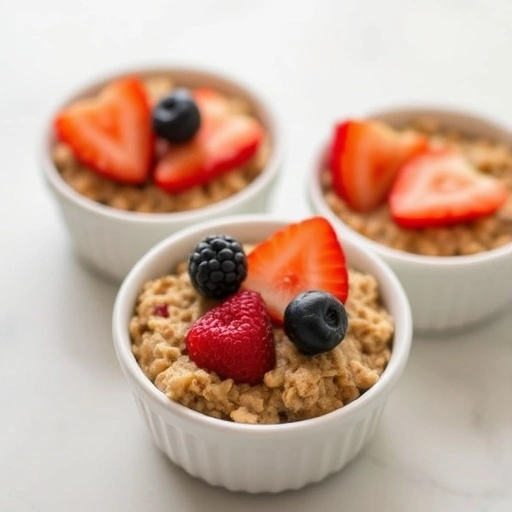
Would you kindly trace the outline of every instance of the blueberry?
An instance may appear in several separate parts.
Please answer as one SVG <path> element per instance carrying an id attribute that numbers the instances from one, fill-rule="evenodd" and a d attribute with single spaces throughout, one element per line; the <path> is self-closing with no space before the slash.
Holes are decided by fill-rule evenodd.
<path id="1" fill-rule="evenodd" d="M 289 303 L 284 312 L 284 330 L 286 335 L 296 346 L 300 352 L 312 355 L 329 351 L 339 344 L 344 338 L 347 330 L 348 318 L 343 304 L 333 295 L 323 291 L 311 290 L 299 294 Z"/>
<path id="2" fill-rule="evenodd" d="M 188 270 L 192 285 L 202 295 L 208 298 L 219 299 L 225 298 L 237 292 L 247 273 L 247 259 L 242 245 L 235 239 L 227 235 L 209 235 L 199 242 L 189 256 L 188 265 Z"/>
<path id="3" fill-rule="evenodd" d="M 181 143 L 190 140 L 197 132 L 200 126 L 200 112 L 190 93 L 186 89 L 180 88 L 175 90 L 170 94 L 161 99 L 153 109 L 152 118 L 153 129 L 157 135 L 173 143 Z"/>

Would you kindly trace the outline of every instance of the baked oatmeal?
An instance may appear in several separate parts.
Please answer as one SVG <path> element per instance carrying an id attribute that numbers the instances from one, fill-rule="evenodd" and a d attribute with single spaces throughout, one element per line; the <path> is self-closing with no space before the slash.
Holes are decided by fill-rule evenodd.
<path id="1" fill-rule="evenodd" d="M 53 160 L 63 179 L 78 193 L 96 202 L 121 210 L 145 213 L 170 213 L 197 209 L 220 201 L 233 195 L 245 188 L 261 173 L 269 159 L 270 142 L 268 137 L 265 133 L 256 152 L 249 160 L 207 181 L 196 185 L 192 184 L 184 190 L 170 192 L 157 185 L 150 177 L 140 184 L 124 183 L 99 173 L 78 159 L 72 147 L 65 140 L 57 140 L 52 151 Z M 142 82 L 145 92 L 153 105 L 169 94 L 181 88 L 181 84 L 176 84 L 170 76 L 156 75 L 143 78 Z M 239 97 L 226 97 L 230 115 L 253 116 L 251 106 Z M 155 158 L 157 158 L 166 144 L 156 143 Z"/>
<path id="2" fill-rule="evenodd" d="M 362 235 L 389 247 L 411 253 L 432 256 L 453 256 L 474 254 L 494 249 L 512 242 L 512 148 L 507 145 L 489 140 L 468 136 L 460 132 L 443 127 L 435 119 L 422 117 L 400 132 L 416 133 L 425 136 L 432 147 L 448 147 L 462 153 L 463 157 L 483 175 L 494 178 L 505 185 L 508 191 L 508 200 L 496 213 L 470 221 L 443 226 L 436 226 L 414 229 L 401 227 L 393 219 L 387 202 L 370 211 L 360 212 L 350 208 L 344 200 L 334 190 L 330 171 L 326 167 L 321 173 L 321 184 L 326 202 L 335 214 L 350 227 Z"/>
<path id="3" fill-rule="evenodd" d="M 142 370 L 155 385 L 171 399 L 204 414 L 243 423 L 276 423 L 300 420 L 320 416 L 350 403 L 375 384 L 389 361 L 393 332 L 393 319 L 381 304 L 377 282 L 372 276 L 355 271 L 350 271 L 350 291 L 346 307 L 349 319 L 349 329 L 343 342 L 331 351 L 313 357 L 301 354 L 285 335 L 282 328 L 274 328 L 276 347 L 276 367 L 265 374 L 263 383 L 257 385 L 235 384 L 232 379 L 221 380 L 217 375 L 199 368 L 186 354 L 185 337 L 191 325 L 216 303 L 199 295 L 191 285 L 185 264 L 181 264 L 175 273 L 146 283 L 137 303 L 136 312 L 130 323 L 130 332 L 133 342 L 133 351 Z"/>
<path id="4" fill-rule="evenodd" d="M 376 383 L 387 365 L 391 354 L 395 322 L 382 303 L 378 283 L 373 276 L 353 269 L 347 270 L 343 254 L 333 230 L 324 218 L 313 218 L 295 225 L 291 225 L 255 246 L 247 246 L 248 274 L 239 278 L 246 293 L 262 292 L 266 301 L 265 306 L 274 320 L 270 327 L 275 356 L 261 373 L 261 379 L 251 384 L 228 377 L 221 378 L 217 373 L 199 365 L 191 352 L 190 333 L 201 320 L 231 301 L 232 307 L 223 313 L 230 317 L 236 316 L 239 293 L 231 296 L 224 301 L 205 297 L 191 278 L 197 270 L 195 263 L 208 250 L 207 260 L 212 261 L 212 243 L 229 244 L 239 252 L 232 239 L 219 241 L 217 237 L 207 237 L 191 255 L 189 262 L 180 263 L 172 273 L 145 283 L 139 295 L 129 327 L 133 352 L 143 372 L 169 398 L 187 407 L 216 418 L 238 422 L 271 424 L 298 421 L 323 415 L 338 409 L 355 400 Z M 289 307 L 284 309 L 284 323 L 278 305 L 282 293 L 288 292 L 278 284 L 282 280 L 296 284 L 303 290 L 319 289 L 324 273 L 329 276 L 325 286 L 342 299 L 348 322 L 342 322 L 343 333 L 334 344 L 320 350 L 314 345 L 308 353 L 297 341 L 289 327 Z M 246 337 L 256 323 L 264 323 L 259 311 L 252 309 L 232 331 L 221 330 L 223 318 L 219 314 L 212 324 L 214 328 L 206 333 L 206 342 L 217 357 L 224 348 L 224 338 L 240 327 Z M 313 344 L 322 336 L 324 318 L 316 315 L 316 311 L 301 309 L 299 317 L 310 317 L 300 328 L 301 334 L 311 327 L 310 319 L 320 322 Z M 311 277 L 305 276 L 302 283 L 296 274 L 304 258 L 308 261 Z M 313 231 L 317 233 L 316 247 L 304 249 L 302 237 L 309 237 Z M 330 327 L 334 326 L 332 313 L 321 299 L 320 303 Z M 245 354 L 236 365 L 243 365 L 260 357 L 258 352 L 254 357 Z M 294 289 L 288 297 L 293 296 L 292 304 L 300 304 L 301 294 L 295 295 Z M 233 351 L 239 350 L 244 340 L 234 340 L 231 346 Z M 326 292 L 313 292 L 319 295 L 338 300 Z M 263 273 L 259 274 L 259 262 L 265 262 Z M 266 335 L 263 327 L 258 333 L 258 340 Z M 289 253 L 283 258 L 283 243 Z M 228 359 L 236 359 L 236 354 L 228 353 Z M 228 257 L 222 252 L 222 260 Z"/>

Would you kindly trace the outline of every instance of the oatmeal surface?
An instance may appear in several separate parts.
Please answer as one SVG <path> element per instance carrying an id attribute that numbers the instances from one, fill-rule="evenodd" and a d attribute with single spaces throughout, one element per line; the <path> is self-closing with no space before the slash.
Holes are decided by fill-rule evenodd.
<path id="1" fill-rule="evenodd" d="M 76 160 L 69 146 L 61 142 L 56 143 L 52 152 L 52 158 L 63 179 L 78 193 L 104 205 L 123 210 L 146 213 L 169 213 L 197 209 L 222 200 L 240 191 L 253 181 L 261 172 L 268 161 L 270 148 L 268 139 L 264 139 L 257 153 L 252 160 L 242 167 L 230 171 L 202 186 L 196 186 L 179 193 L 170 194 L 150 182 L 140 186 L 121 184 L 103 177 L 94 172 Z M 153 76 L 145 79 L 144 84 L 150 98 L 154 102 L 170 92 L 177 86 L 169 76 Z M 251 114 L 250 104 L 239 98 L 230 98 L 230 104 L 233 112 Z"/>
<path id="2" fill-rule="evenodd" d="M 480 172 L 503 181 L 509 190 L 508 202 L 494 215 L 482 218 L 472 222 L 445 227 L 418 229 L 404 229 L 395 224 L 386 204 L 371 212 L 361 213 L 351 210 L 342 199 L 338 197 L 332 188 L 330 172 L 326 169 L 321 172 L 321 183 L 327 204 L 340 219 L 357 232 L 381 244 L 411 253 L 432 256 L 451 256 L 475 254 L 502 246 L 512 241 L 512 147 L 487 140 L 468 137 L 458 132 L 443 129 L 434 119 L 424 118 L 416 121 L 411 128 L 427 135 L 434 145 L 447 145 L 458 148 L 463 154 Z"/>
<path id="3" fill-rule="evenodd" d="M 351 270 L 349 276 L 349 297 L 345 306 L 350 320 L 346 338 L 335 348 L 329 352 L 313 356 L 301 355 L 279 327 L 274 329 L 276 348 L 276 367 L 265 374 L 263 382 L 257 385 L 237 384 L 230 379 L 222 380 L 215 374 L 199 368 L 186 354 L 185 337 L 188 329 L 194 321 L 216 303 L 199 296 L 190 283 L 186 264 L 180 264 L 175 273 L 147 282 L 140 294 L 130 325 L 133 352 L 142 370 L 153 383 L 171 399 L 197 411 L 217 418 L 244 423 L 282 423 L 316 417 L 340 408 L 356 399 L 375 384 L 389 361 L 394 330 L 393 319 L 380 302 L 378 285 L 374 277 Z"/>

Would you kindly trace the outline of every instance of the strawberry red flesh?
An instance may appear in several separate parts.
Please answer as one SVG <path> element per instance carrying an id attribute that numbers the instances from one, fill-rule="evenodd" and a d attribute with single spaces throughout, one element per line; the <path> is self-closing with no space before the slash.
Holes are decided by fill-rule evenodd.
<path id="1" fill-rule="evenodd" d="M 143 184 L 148 177 L 153 154 L 153 137 L 151 127 L 151 115 L 148 100 L 142 83 L 137 78 L 122 78 L 109 83 L 97 97 L 79 101 L 64 108 L 55 118 L 54 127 L 58 138 L 70 146 L 76 158 L 95 172 L 107 178 L 126 184 Z"/>
<path id="2" fill-rule="evenodd" d="M 506 187 L 499 181 L 480 172 L 471 166 L 461 153 L 449 148 L 435 148 L 422 153 L 406 163 L 398 174 L 389 197 L 390 212 L 395 222 L 405 228 L 422 228 L 451 225 L 456 223 L 467 222 L 495 213 L 507 201 L 508 193 Z"/>
<path id="3" fill-rule="evenodd" d="M 385 201 L 398 171 L 405 161 L 425 149 L 428 143 L 424 136 L 411 132 L 399 132 L 377 121 L 368 121 L 350 120 L 336 125 L 330 149 L 328 166 L 331 172 L 333 187 L 338 196 L 344 199 L 353 210 L 363 212 L 375 209 Z"/>
<path id="4" fill-rule="evenodd" d="M 156 165 L 154 176 L 155 183 L 160 187 L 170 193 L 177 193 L 192 187 L 205 184 L 217 177 L 247 163 L 256 154 L 264 135 L 263 128 L 254 117 L 230 113 L 229 103 L 223 95 L 207 89 L 198 89 L 194 94 L 201 116 L 201 126 L 195 137 L 188 143 L 179 145 L 171 144 Z"/>
<path id="5" fill-rule="evenodd" d="M 344 303 L 348 293 L 348 277 L 344 253 L 336 234 L 328 221 L 322 217 L 312 217 L 300 222 L 291 224 L 276 232 L 256 246 L 248 255 L 248 274 L 242 286 L 245 289 L 257 291 L 261 294 L 270 317 L 278 324 L 282 324 L 285 308 L 295 296 L 302 292 L 310 290 L 322 290 L 330 293 Z"/>
<path id="6" fill-rule="evenodd" d="M 230 114 L 230 104 L 226 96 L 212 89 L 206 88 L 198 88 L 193 91 L 193 97 L 201 112 L 203 121 L 210 123 L 220 119 L 222 120 Z"/>

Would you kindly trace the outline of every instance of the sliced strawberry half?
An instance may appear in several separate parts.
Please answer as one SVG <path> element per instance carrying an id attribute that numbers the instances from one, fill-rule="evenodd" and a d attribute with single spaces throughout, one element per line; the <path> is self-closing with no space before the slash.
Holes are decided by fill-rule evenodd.
<path id="1" fill-rule="evenodd" d="M 130 77 L 116 80 L 107 85 L 98 97 L 79 101 L 63 109 L 55 118 L 54 125 L 58 139 L 69 145 L 77 159 L 99 174 L 110 179 L 127 184 L 142 184 L 148 177 L 153 154 L 153 139 L 151 127 L 151 114 L 148 100 L 142 83 L 138 79 Z"/>
<path id="2" fill-rule="evenodd" d="M 173 193 L 180 192 L 194 186 L 205 184 L 220 175 L 245 164 L 256 154 L 264 134 L 263 128 L 255 118 L 249 116 L 230 114 L 228 101 L 222 94 L 206 89 L 197 89 L 194 94 L 201 116 L 201 126 L 197 134 L 190 142 L 178 145 L 174 144 L 169 145 L 166 152 L 157 163 L 154 174 L 154 180 L 157 185 L 168 192 Z"/>
<path id="3" fill-rule="evenodd" d="M 192 94 L 201 114 L 202 122 L 214 122 L 217 120 L 226 118 L 230 112 L 230 105 L 226 96 L 212 89 L 206 88 L 196 88 Z"/>
<path id="4" fill-rule="evenodd" d="M 411 132 L 405 132 L 401 133 L 379 122 L 369 121 L 350 120 L 336 125 L 330 149 L 329 162 L 334 191 L 354 210 L 362 212 L 371 210 L 377 207 L 385 201 L 399 168 L 408 159 L 422 151 L 427 147 L 427 140 L 424 136 Z"/>
<path id="5" fill-rule="evenodd" d="M 405 228 L 420 228 L 441 226 L 470 221 L 494 213 L 507 201 L 508 193 L 506 187 L 499 181 L 483 174 L 471 166 L 461 153 L 449 148 L 439 148 L 428 150 L 406 163 L 400 171 L 389 196 L 389 205 L 391 214 L 396 223 Z"/>
<path id="6" fill-rule="evenodd" d="M 278 324 L 282 323 L 285 308 L 296 295 L 307 290 L 321 290 L 331 293 L 344 303 L 347 299 L 348 289 L 348 276 L 343 249 L 330 223 L 324 217 L 312 217 L 303 221 L 291 224 L 273 234 L 267 239 L 258 244 L 248 255 L 248 269 L 247 276 L 242 286 L 246 289 L 256 291 L 261 294 L 270 317 Z"/>

